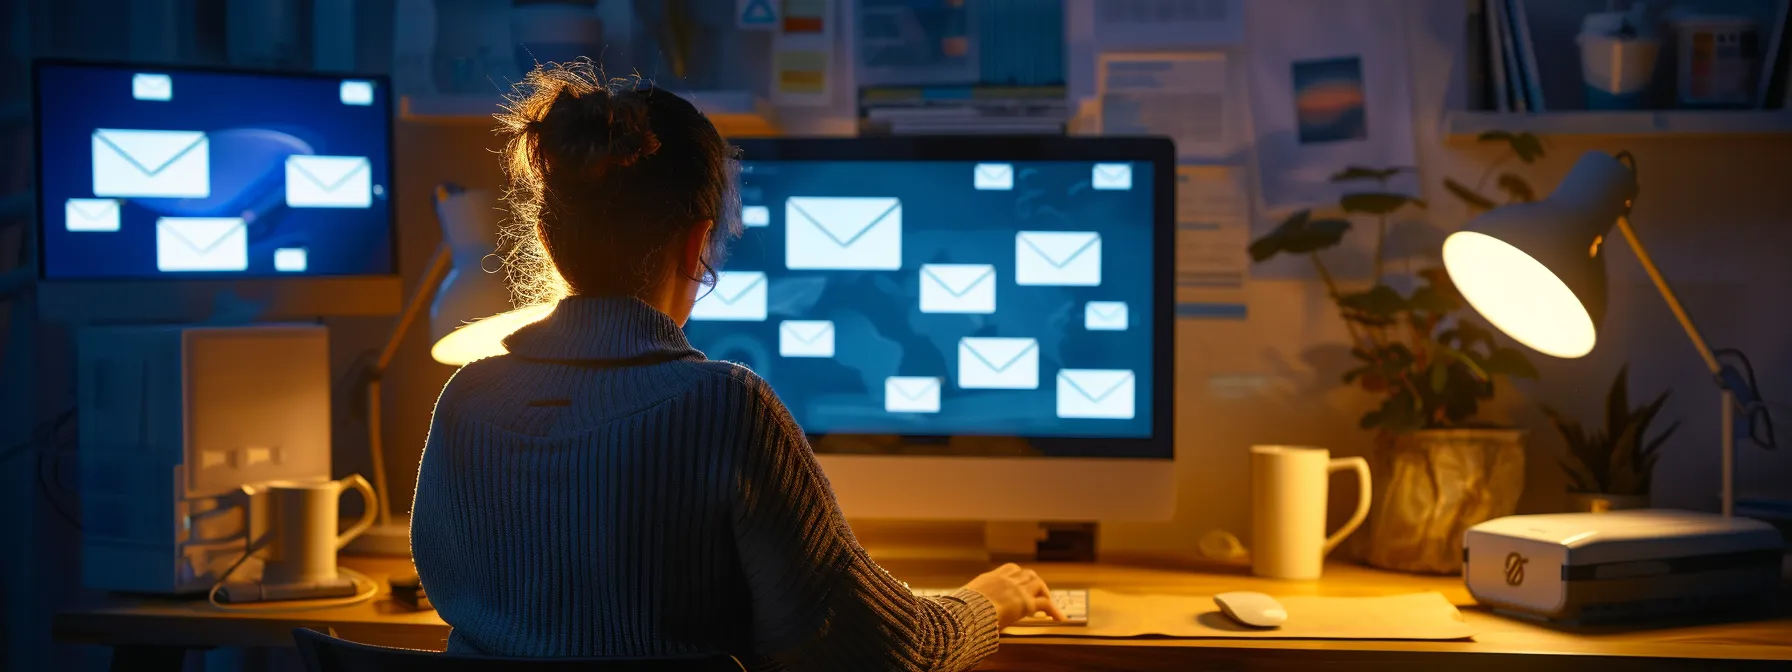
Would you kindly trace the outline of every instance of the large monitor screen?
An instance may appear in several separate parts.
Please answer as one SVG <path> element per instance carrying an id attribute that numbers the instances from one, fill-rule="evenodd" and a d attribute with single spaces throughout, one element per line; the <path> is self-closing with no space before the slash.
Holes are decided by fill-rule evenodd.
<path id="1" fill-rule="evenodd" d="M 971 436 L 1144 440 L 1153 437 L 1160 363 L 1160 303 L 1156 167 L 1140 160 L 756 160 L 749 144 L 740 178 L 744 230 L 713 289 L 700 296 L 686 329 L 694 345 L 712 358 L 744 362 L 769 382 L 807 433 L 954 437 Z"/>
<path id="2" fill-rule="evenodd" d="M 252 73 L 42 62 L 36 68 L 42 276 L 52 280 L 243 278 L 386 275 L 394 272 L 392 191 L 390 86 L 381 78 Z"/>

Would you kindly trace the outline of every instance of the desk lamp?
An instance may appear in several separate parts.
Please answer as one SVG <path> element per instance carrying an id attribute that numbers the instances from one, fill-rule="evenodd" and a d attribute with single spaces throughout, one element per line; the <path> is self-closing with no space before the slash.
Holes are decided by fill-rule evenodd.
<path id="1" fill-rule="evenodd" d="M 410 556 L 408 516 L 393 516 L 384 462 L 382 434 L 381 380 L 403 339 L 433 292 L 429 322 L 432 359 L 456 367 L 478 359 L 506 353 L 501 340 L 522 326 L 539 320 L 551 311 L 551 305 L 531 306 L 513 310 L 503 275 L 485 270 L 484 262 L 497 248 L 497 228 L 491 224 L 498 211 L 490 192 L 447 184 L 437 187 L 434 198 L 443 236 L 418 287 L 407 303 L 384 346 L 365 374 L 369 451 L 378 503 L 376 524 L 346 548 L 354 554 Z"/>
<path id="2" fill-rule="evenodd" d="M 1479 216 L 1443 242 L 1442 257 L 1449 276 L 1470 305 L 1500 331 L 1538 352 L 1561 358 L 1581 358 L 1594 348 L 1605 307 L 1605 238 L 1615 223 L 1715 380 L 1722 400 L 1721 507 L 1725 518 L 1734 515 L 1734 446 L 1738 408 L 1746 412 L 1742 421 L 1761 444 L 1771 448 L 1771 430 L 1753 380 L 1715 355 L 1632 229 L 1628 216 L 1638 191 L 1634 157 L 1625 151 L 1613 156 L 1593 150 L 1580 159 L 1553 194 L 1543 200 L 1500 207 Z M 1754 433 L 1756 420 L 1767 437 Z"/>

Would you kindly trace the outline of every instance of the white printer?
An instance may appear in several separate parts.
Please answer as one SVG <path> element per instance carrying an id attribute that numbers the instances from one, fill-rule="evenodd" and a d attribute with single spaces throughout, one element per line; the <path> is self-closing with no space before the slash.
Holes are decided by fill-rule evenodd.
<path id="1" fill-rule="evenodd" d="M 1754 609 L 1772 602 L 1781 580 L 1784 543 L 1778 530 L 1760 521 L 1684 511 L 1653 509 L 1615 512 L 1508 516 L 1468 528 L 1464 538 L 1464 575 L 1469 592 L 1482 604 L 1499 610 L 1550 621 L 1576 624 L 1638 619 L 1703 611 Z"/>

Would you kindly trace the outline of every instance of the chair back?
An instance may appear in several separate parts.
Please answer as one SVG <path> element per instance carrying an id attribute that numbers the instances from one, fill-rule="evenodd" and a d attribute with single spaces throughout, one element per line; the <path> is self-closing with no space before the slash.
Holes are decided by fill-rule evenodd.
<path id="1" fill-rule="evenodd" d="M 744 666 L 730 656 L 719 654 L 653 658 L 520 658 L 453 654 L 370 645 L 348 641 L 308 628 L 294 629 L 295 642 L 308 672 L 494 672 L 498 671 L 543 672 L 745 672 Z"/>

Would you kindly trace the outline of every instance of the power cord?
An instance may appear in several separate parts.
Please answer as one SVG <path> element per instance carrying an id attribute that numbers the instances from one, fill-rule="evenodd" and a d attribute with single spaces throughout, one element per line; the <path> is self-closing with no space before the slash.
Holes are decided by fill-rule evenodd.
<path id="1" fill-rule="evenodd" d="M 223 572 L 208 592 L 207 601 L 215 609 L 228 612 L 257 613 L 281 613 L 307 611 L 352 606 L 369 601 L 378 595 L 379 587 L 377 583 L 362 573 L 345 568 L 338 568 L 338 573 L 350 579 L 357 587 L 357 593 L 351 597 L 310 600 L 291 600 L 304 603 L 297 605 L 280 604 L 276 605 L 259 604 L 255 606 L 234 605 L 221 602 L 217 599 L 218 593 L 232 574 L 255 553 L 267 546 L 268 538 L 249 545 L 241 556 Z"/>

